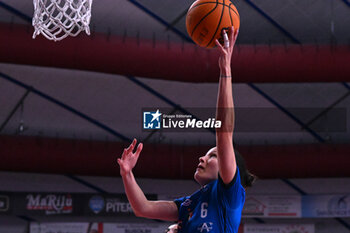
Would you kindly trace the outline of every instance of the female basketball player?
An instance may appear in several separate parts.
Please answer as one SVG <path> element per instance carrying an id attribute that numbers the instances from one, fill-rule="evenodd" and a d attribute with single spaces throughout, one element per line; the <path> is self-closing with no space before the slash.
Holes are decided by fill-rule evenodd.
<path id="1" fill-rule="evenodd" d="M 126 193 L 134 212 L 137 216 L 154 219 L 173 221 L 178 221 L 179 232 L 223 233 L 224 232 L 237 232 L 241 217 L 241 213 L 245 198 L 245 191 L 243 187 L 251 186 L 254 178 L 245 168 L 243 159 L 234 151 L 232 138 L 233 134 L 234 120 L 234 109 L 232 93 L 231 74 L 231 57 L 238 32 L 230 28 L 228 38 L 224 36 L 225 41 L 223 46 L 216 40 L 216 44 L 220 53 L 219 61 L 220 75 L 217 103 L 216 118 L 222 122 L 222 128 L 216 132 L 216 146 L 208 151 L 207 154 L 199 158 L 199 163 L 194 176 L 195 180 L 203 187 L 190 196 L 185 197 L 172 201 L 148 201 L 136 181 L 132 172 L 143 146 L 142 142 L 138 145 L 135 154 L 133 151 L 137 142 L 135 138 L 132 143 L 123 153 L 121 158 L 118 162 Z"/>

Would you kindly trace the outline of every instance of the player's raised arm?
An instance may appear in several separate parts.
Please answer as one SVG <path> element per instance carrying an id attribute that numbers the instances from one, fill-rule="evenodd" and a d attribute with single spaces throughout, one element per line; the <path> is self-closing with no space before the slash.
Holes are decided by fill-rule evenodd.
<path id="1" fill-rule="evenodd" d="M 157 219 L 171 221 L 176 221 L 178 218 L 178 210 L 176 204 L 172 201 L 148 201 L 143 192 L 137 183 L 133 174 L 132 170 L 136 164 L 143 147 L 142 142 L 138 145 L 135 154 L 133 151 L 137 143 L 136 139 L 134 139 L 130 146 L 124 150 L 121 158 L 118 158 L 117 162 L 120 166 L 120 173 L 122 177 L 126 194 L 134 212 L 136 216 L 154 219 Z"/>
<path id="2" fill-rule="evenodd" d="M 234 108 L 232 92 L 231 58 L 236 39 L 237 39 L 238 31 L 235 32 L 232 26 L 228 32 L 228 36 L 224 34 L 224 43 L 223 47 L 217 40 L 216 42 L 220 54 L 219 59 L 220 75 L 218 92 L 217 103 L 216 118 L 222 122 L 222 128 L 216 131 L 216 142 L 218 157 L 219 173 L 224 183 L 227 184 L 233 180 L 236 172 L 236 163 L 232 140 L 234 125 Z"/>

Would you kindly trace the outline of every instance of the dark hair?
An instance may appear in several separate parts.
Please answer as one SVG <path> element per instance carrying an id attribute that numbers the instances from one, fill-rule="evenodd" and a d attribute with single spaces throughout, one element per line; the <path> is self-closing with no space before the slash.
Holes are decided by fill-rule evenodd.
<path id="1" fill-rule="evenodd" d="M 249 172 L 250 171 L 246 168 L 245 161 L 241 154 L 236 150 L 235 149 L 235 153 L 236 163 L 239 169 L 240 177 L 242 186 L 245 188 L 247 187 L 251 187 L 255 180 L 256 180 L 256 176 Z"/>

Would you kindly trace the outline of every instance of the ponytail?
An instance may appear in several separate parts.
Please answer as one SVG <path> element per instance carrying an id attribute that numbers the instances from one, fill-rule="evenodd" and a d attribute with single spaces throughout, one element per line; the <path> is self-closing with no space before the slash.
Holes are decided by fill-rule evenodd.
<path id="1" fill-rule="evenodd" d="M 241 183 L 244 188 L 252 186 L 256 179 L 256 176 L 249 172 L 250 171 L 246 168 L 245 161 L 241 154 L 236 150 L 235 151 L 235 155 L 237 167 L 239 168 L 240 177 Z"/>

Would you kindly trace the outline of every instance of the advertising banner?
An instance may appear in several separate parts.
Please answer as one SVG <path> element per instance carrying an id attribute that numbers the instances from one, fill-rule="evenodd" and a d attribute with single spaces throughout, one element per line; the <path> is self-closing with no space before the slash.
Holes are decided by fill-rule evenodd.
<path id="1" fill-rule="evenodd" d="M 293 195 L 247 195 L 246 198 L 242 213 L 242 217 L 263 217 L 284 218 L 296 218 L 301 217 L 301 196 Z"/>
<path id="2" fill-rule="evenodd" d="M 125 216 L 134 215 L 130 204 L 125 194 L 100 194 L 72 193 L 47 193 L 25 192 L 12 193 L 0 192 L 0 215 L 8 215 L 39 216 L 117 216 Z M 146 194 L 146 197 L 150 200 L 157 200 L 157 195 L 153 194 Z"/>
<path id="3" fill-rule="evenodd" d="M 103 226 L 103 233 L 164 233 L 169 225 L 171 225 L 171 223 L 146 223 L 142 224 L 140 223 L 104 223 Z"/>
<path id="4" fill-rule="evenodd" d="M 110 194 L 104 195 L 94 194 L 92 195 L 87 195 L 85 199 L 85 215 L 96 216 L 123 216 L 134 215 L 130 204 L 125 194 Z M 146 196 L 148 200 L 156 200 L 157 195 L 151 194 L 147 194 Z"/>
<path id="5" fill-rule="evenodd" d="M 10 193 L 2 192 L 0 195 L 0 215 L 48 216 L 133 216 L 134 214 L 125 194 L 110 194 L 62 193 Z M 275 218 L 298 218 L 302 217 L 311 218 L 321 218 L 350 217 L 350 194 L 344 194 L 342 195 L 307 195 L 303 196 L 295 195 L 247 195 L 242 213 L 242 217 Z M 158 195 L 152 194 L 146 194 L 148 200 L 156 200 Z"/>
<path id="6" fill-rule="evenodd" d="M 350 217 L 350 195 L 309 195 L 307 196 L 303 196 L 302 201 L 302 217 L 321 218 L 344 217 Z"/>
<path id="7" fill-rule="evenodd" d="M 295 224 L 291 225 L 285 224 L 246 224 L 245 223 L 243 232 L 246 233 L 315 233 L 315 228 L 313 224 Z"/>
<path id="8" fill-rule="evenodd" d="M 89 223 L 39 223 L 33 222 L 31 223 L 30 224 L 30 229 L 29 233 L 88 233 Z"/>
<path id="9" fill-rule="evenodd" d="M 79 194 L 61 193 L 17 193 L 13 195 L 14 203 L 14 214 L 19 215 L 42 216 L 61 215 L 66 216 L 77 215 L 81 214 L 80 208 L 78 207 L 82 205 L 79 199 Z"/>

